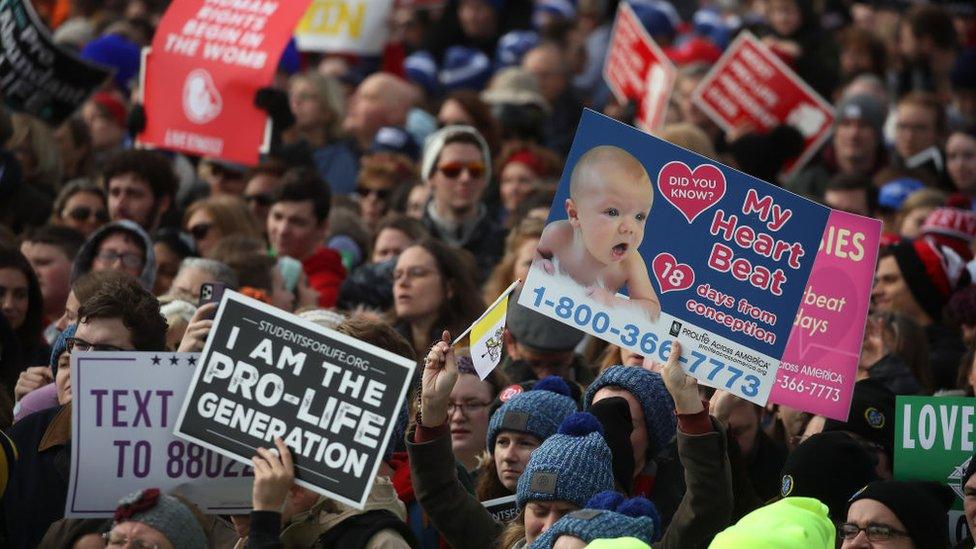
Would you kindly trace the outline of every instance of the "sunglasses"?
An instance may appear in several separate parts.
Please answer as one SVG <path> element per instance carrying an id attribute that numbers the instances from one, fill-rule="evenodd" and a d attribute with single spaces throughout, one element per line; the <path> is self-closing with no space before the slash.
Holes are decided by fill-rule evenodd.
<path id="1" fill-rule="evenodd" d="M 485 166 L 479 162 L 464 163 L 456 162 L 440 164 L 437 169 L 445 176 L 452 179 L 459 177 L 464 170 L 467 170 L 469 174 L 472 178 L 478 178 L 485 174 Z"/>
<path id="2" fill-rule="evenodd" d="M 271 206 L 273 199 L 271 195 L 266 193 L 261 193 L 259 194 L 249 195 L 245 195 L 244 198 L 248 203 L 255 202 L 260 206 L 264 207 Z"/>
<path id="3" fill-rule="evenodd" d="M 76 351 L 82 352 L 95 351 L 124 351 L 126 350 L 113 345 L 105 344 L 93 344 L 76 337 L 66 339 L 66 348 L 69 353 Z"/>
<path id="4" fill-rule="evenodd" d="M 202 240 L 206 238 L 209 232 L 212 227 L 212 224 L 206 223 L 200 223 L 188 228 L 188 231 L 195 240 Z"/>
<path id="5" fill-rule="evenodd" d="M 384 201 L 388 200 L 391 194 L 391 190 L 387 189 L 370 189 L 361 187 L 357 187 L 356 191 L 360 197 L 365 198 L 371 195 L 375 195 L 379 200 Z"/>
<path id="6" fill-rule="evenodd" d="M 96 221 L 104 223 L 110 220 L 106 209 L 94 209 L 89 207 L 79 206 L 66 212 L 67 216 L 76 221 L 81 222 L 89 220 L 93 215 Z"/>

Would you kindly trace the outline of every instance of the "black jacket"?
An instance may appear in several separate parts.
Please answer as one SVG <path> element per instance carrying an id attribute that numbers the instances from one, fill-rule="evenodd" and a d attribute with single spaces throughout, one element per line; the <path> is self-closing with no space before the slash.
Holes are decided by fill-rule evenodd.
<path id="1" fill-rule="evenodd" d="M 450 244 L 456 244 L 470 252 L 474 255 L 479 272 L 478 284 L 482 284 L 488 277 L 503 255 L 506 235 L 506 229 L 489 216 L 485 208 L 481 208 L 478 218 L 475 222 L 473 227 L 462 236 L 449 234 L 448 229 L 441 227 L 430 215 L 429 210 L 425 211 L 422 222 L 432 236 Z"/>

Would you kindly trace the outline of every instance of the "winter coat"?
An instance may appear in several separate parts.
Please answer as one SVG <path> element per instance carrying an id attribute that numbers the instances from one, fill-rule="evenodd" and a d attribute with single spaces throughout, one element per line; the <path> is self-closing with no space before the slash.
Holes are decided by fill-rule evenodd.
<path id="1" fill-rule="evenodd" d="M 340 285 L 346 277 L 346 271 L 339 253 L 332 249 L 321 246 L 316 252 L 302 260 L 303 269 L 308 279 L 308 284 L 319 293 L 319 305 L 326 308 L 335 306 L 338 296 Z"/>

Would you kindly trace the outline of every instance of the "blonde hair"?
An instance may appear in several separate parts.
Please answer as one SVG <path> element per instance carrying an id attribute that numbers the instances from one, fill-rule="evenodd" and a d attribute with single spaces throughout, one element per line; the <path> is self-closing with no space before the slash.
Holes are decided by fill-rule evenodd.
<path id="1" fill-rule="evenodd" d="M 25 173 L 25 180 L 48 191 L 52 195 L 56 194 L 61 185 L 62 166 L 59 149 L 56 145 L 57 141 L 52 130 L 38 119 L 22 113 L 13 113 L 11 117 L 12 133 L 5 146 L 10 152 L 22 147 L 27 147 L 34 161 L 34 169 L 29 173 Z"/>
<path id="2" fill-rule="evenodd" d="M 519 250 L 525 242 L 535 239 L 540 239 L 545 225 L 544 221 L 533 218 L 525 218 L 506 236 L 505 251 L 503 257 L 495 267 L 483 287 L 483 294 L 485 302 L 491 304 L 514 280 L 513 273 Z"/>
<path id="3" fill-rule="evenodd" d="M 712 143 L 705 132 L 696 126 L 690 123 L 677 123 L 665 126 L 658 135 L 660 138 L 673 144 L 714 160 L 717 159 L 717 154 Z"/>
<path id="4" fill-rule="evenodd" d="M 299 82 L 305 82 L 311 85 L 315 92 L 321 105 L 332 114 L 326 128 L 327 138 L 331 140 L 341 137 L 341 128 L 345 113 L 345 95 L 339 82 L 333 77 L 312 70 L 292 76 L 289 82 L 289 89 Z"/>
<path id="5" fill-rule="evenodd" d="M 650 186 L 649 175 L 641 162 L 630 153 L 622 148 L 611 145 L 602 145 L 591 148 L 579 158 L 573 168 L 570 179 L 570 196 L 574 198 L 578 196 L 581 186 L 592 179 L 591 172 L 595 170 L 602 164 L 607 164 L 618 173 L 622 172 L 633 176 L 634 181 Z"/>
<path id="6" fill-rule="evenodd" d="M 190 218 L 197 212 L 203 210 L 211 217 L 213 225 L 220 231 L 222 237 L 233 235 L 241 235 L 256 238 L 261 238 L 261 233 L 255 225 L 245 202 L 236 196 L 220 195 L 199 200 L 190 205 L 183 218 L 183 226 L 187 224 Z"/>

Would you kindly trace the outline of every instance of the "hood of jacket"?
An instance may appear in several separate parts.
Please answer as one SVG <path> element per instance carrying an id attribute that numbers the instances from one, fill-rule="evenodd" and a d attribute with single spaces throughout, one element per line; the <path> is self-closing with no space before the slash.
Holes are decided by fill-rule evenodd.
<path id="1" fill-rule="evenodd" d="M 141 284 L 147 291 L 152 291 L 154 284 L 156 272 L 156 264 L 153 243 L 148 234 L 136 223 L 129 220 L 120 220 L 104 225 L 92 234 L 79 251 L 72 268 L 71 277 L 72 284 L 79 278 L 91 271 L 92 265 L 99 246 L 104 239 L 112 233 L 125 232 L 142 242 L 145 252 L 144 268 L 138 278 Z"/>

